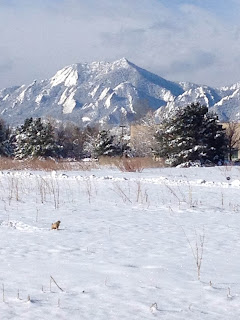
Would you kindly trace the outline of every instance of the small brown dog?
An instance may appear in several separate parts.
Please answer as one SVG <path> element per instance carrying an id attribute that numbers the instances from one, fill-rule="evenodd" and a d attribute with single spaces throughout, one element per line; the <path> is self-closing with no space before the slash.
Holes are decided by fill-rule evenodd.
<path id="1" fill-rule="evenodd" d="M 58 229 L 61 222 L 62 221 L 58 221 L 54 223 L 52 223 L 52 225 L 51 229 Z"/>

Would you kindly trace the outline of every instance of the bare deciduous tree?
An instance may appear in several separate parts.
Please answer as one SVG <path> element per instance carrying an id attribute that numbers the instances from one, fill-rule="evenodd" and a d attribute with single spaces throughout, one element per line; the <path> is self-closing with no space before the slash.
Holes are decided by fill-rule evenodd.
<path id="1" fill-rule="evenodd" d="M 131 146 L 135 156 L 142 157 L 148 156 L 152 156 L 152 151 L 154 148 L 154 142 L 155 144 L 154 136 L 157 129 L 157 126 L 155 118 L 154 113 L 150 111 L 142 118 L 138 121 L 131 125 Z"/>
<path id="2" fill-rule="evenodd" d="M 240 144 L 240 123 L 234 122 L 229 122 L 227 126 L 226 127 L 226 133 L 228 141 L 228 148 L 229 160 L 232 161 L 233 154 L 236 149 L 238 149 L 238 148 Z"/>

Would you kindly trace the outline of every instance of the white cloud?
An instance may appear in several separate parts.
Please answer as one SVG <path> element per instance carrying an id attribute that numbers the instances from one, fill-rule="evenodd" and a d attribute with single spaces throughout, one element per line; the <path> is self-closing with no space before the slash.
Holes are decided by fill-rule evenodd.
<path id="1" fill-rule="evenodd" d="M 189 1 L 183 1 L 174 7 L 163 6 L 159 0 L 141 0 L 141 6 L 137 0 L 115 2 L 108 0 L 90 0 L 86 1 L 68 0 L 37 1 L 21 0 L 4 1 L 0 1 L 0 17 L 1 45 L 4 49 L 4 54 L 0 51 L 0 87 L 31 82 L 34 79 L 46 78 L 52 75 L 61 67 L 77 62 L 90 62 L 94 60 L 114 60 L 124 56 L 140 66 L 172 80 L 183 80 L 204 83 L 211 85 L 224 85 L 240 80 L 240 64 L 238 59 L 240 52 L 238 25 L 230 25 L 229 21 L 225 21 L 213 11 L 209 11 L 198 6 L 185 4 Z"/>

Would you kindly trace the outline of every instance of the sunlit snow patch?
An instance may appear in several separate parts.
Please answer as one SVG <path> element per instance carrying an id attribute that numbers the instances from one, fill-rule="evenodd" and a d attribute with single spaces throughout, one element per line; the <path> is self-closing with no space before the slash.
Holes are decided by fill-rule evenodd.
<path id="1" fill-rule="evenodd" d="M 92 120 L 88 117 L 82 117 L 82 121 L 84 122 L 88 122 Z"/>
<path id="2" fill-rule="evenodd" d="M 22 231 L 34 231 L 41 230 L 40 228 L 28 225 L 23 223 L 19 221 L 12 220 L 10 221 L 0 221 L 0 226 L 3 227 L 15 229 Z"/>

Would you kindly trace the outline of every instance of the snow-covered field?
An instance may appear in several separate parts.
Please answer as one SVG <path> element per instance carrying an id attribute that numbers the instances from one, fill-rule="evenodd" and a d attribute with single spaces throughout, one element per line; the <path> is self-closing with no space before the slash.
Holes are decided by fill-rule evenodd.
<path id="1" fill-rule="evenodd" d="M 240 319 L 240 167 L 216 167 L 179 169 L 181 168 L 147 169 L 140 173 L 121 172 L 117 169 L 96 169 L 91 171 L 65 172 L 31 172 L 5 171 L 0 173 L 0 319 L 92 319 L 96 320 L 133 319 L 192 319 Z M 51 223 L 61 219 L 60 230 L 51 230 Z M 202 264 L 197 268 L 196 262 Z"/>

